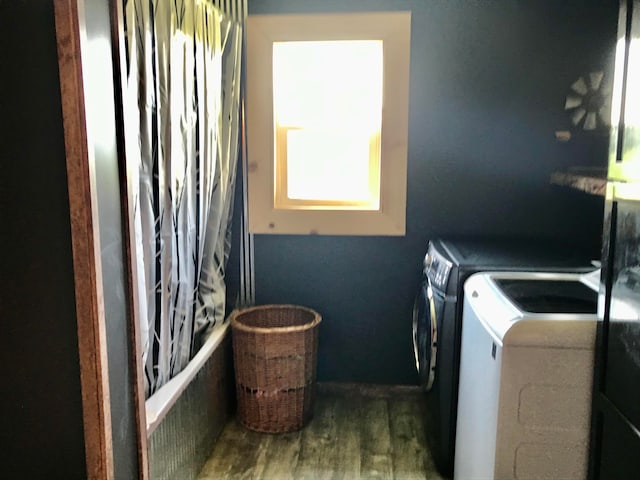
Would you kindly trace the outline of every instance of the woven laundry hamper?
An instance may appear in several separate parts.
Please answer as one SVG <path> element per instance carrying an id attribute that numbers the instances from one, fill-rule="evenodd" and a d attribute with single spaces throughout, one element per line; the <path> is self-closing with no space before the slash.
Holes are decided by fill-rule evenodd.
<path id="1" fill-rule="evenodd" d="M 238 418 L 241 424 L 250 429 L 261 432 L 280 433 L 301 429 L 312 418 L 316 374 L 318 334 L 318 326 L 322 317 L 312 309 L 293 305 L 265 305 L 235 311 L 231 318 L 238 411 Z"/>

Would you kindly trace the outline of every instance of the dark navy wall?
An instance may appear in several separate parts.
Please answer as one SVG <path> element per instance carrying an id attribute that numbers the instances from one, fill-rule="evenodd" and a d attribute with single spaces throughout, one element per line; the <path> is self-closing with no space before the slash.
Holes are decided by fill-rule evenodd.
<path id="1" fill-rule="evenodd" d="M 0 363 L 2 367 L 0 396 L 0 478 L 22 478 L 81 479 L 86 477 L 74 283 L 64 141 L 53 9 L 53 2 L 31 1 L 0 1 L 0 166 L 0 211 L 2 235 L 0 286 Z"/>
<path id="2" fill-rule="evenodd" d="M 0 282 L 0 364 L 3 370 L 0 398 L 0 478 L 86 479 L 85 455 L 69 203 L 53 3 L 36 0 L 0 1 L 0 132 L 2 259 Z M 126 284 L 112 82 L 109 5 L 108 0 L 86 0 L 85 4 L 86 30 L 91 60 L 84 76 L 91 157 L 95 168 L 106 323 L 115 478 L 138 478 L 136 431 L 130 362 Z"/>
<path id="3" fill-rule="evenodd" d="M 262 0 L 249 2 L 250 14 L 377 10 L 410 10 L 412 14 L 412 38 L 409 128 L 407 233 L 405 237 L 255 236 L 256 287 L 257 303 L 290 302 L 312 306 L 325 317 L 320 332 L 318 379 L 338 382 L 415 383 L 411 340 L 411 308 L 428 239 L 437 236 L 464 235 L 540 236 L 561 240 L 586 249 L 599 259 L 603 199 L 549 185 L 551 171 L 577 165 L 605 165 L 607 135 L 576 134 L 568 144 L 556 141 L 554 131 L 570 129 L 569 117 L 564 111 L 564 101 L 570 85 L 582 74 L 611 67 L 617 16 L 616 1 L 501 0 L 327 0 Z"/>

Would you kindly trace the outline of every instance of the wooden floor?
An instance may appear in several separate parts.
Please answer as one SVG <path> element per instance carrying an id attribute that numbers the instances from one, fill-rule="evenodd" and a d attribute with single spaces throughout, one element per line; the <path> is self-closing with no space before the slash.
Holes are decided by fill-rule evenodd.
<path id="1" fill-rule="evenodd" d="M 337 393 L 326 393 L 317 395 L 313 421 L 302 431 L 286 434 L 262 434 L 246 430 L 234 419 L 226 426 L 198 480 L 253 479 L 259 480 L 338 479 L 348 480 L 367 479 L 387 479 L 410 480 L 416 479 L 443 480 L 435 471 L 425 443 L 422 407 L 419 396 L 414 395 L 392 396 L 387 398 Z"/>

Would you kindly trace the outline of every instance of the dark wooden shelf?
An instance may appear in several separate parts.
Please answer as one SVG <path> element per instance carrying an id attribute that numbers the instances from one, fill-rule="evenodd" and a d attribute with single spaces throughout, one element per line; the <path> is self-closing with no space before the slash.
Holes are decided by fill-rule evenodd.
<path id="1" fill-rule="evenodd" d="M 550 180 L 551 184 L 573 188 L 593 195 L 605 196 L 606 190 L 606 169 L 599 167 L 575 167 L 567 170 L 568 171 L 552 172 Z"/>

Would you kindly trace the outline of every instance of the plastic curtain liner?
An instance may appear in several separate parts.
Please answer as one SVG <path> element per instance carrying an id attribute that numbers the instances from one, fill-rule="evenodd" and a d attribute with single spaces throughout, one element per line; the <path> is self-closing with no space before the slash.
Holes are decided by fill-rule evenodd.
<path id="1" fill-rule="evenodd" d="M 230 248 L 230 228 L 238 150 L 241 49 L 242 27 L 224 15 L 210 3 L 196 0 L 128 0 L 125 4 L 125 19 L 127 58 L 127 83 L 125 91 L 126 148 L 129 180 L 135 203 L 134 217 L 140 324 L 147 397 L 183 369 L 197 350 L 204 333 L 223 322 L 225 313 L 225 268 Z"/>

